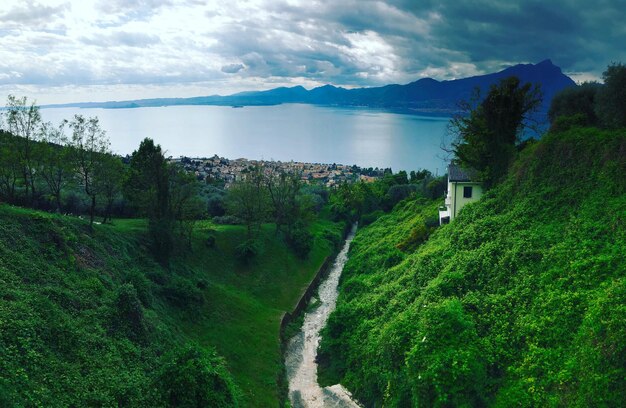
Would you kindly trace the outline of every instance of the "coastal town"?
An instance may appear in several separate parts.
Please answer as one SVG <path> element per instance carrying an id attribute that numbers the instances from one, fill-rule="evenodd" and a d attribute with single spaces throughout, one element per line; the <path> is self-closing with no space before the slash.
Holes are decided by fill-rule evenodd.
<path id="1" fill-rule="evenodd" d="M 182 166 L 187 171 L 196 175 L 199 181 L 224 183 L 226 188 L 234 182 L 240 180 L 243 174 L 251 168 L 257 166 L 291 172 L 299 172 L 304 183 L 318 183 L 330 187 L 344 183 L 352 183 L 357 181 L 372 182 L 381 177 L 389 170 L 374 168 L 361 168 L 355 165 L 313 163 L 254 160 L 250 160 L 242 158 L 232 160 L 215 155 L 209 158 L 191 158 L 182 156 L 178 158 L 169 157 L 168 162 Z"/>

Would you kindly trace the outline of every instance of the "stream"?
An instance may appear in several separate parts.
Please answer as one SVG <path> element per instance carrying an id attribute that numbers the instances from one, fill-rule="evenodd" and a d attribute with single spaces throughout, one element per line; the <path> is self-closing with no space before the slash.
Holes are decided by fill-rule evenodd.
<path id="1" fill-rule="evenodd" d="M 293 407 L 298 408 L 344 407 L 356 408 L 360 407 L 352 398 L 350 393 L 340 384 L 322 388 L 317 381 L 317 366 L 316 361 L 317 351 L 320 340 L 320 332 L 325 325 L 331 312 L 335 309 L 338 293 L 338 282 L 346 262 L 349 248 L 356 231 L 356 225 L 354 225 L 335 261 L 327 277 L 320 283 L 317 296 L 317 306 L 312 310 L 305 312 L 303 325 L 299 333 L 289 340 L 285 356 L 286 373 L 289 384 L 289 398 Z M 312 303 L 316 298 L 312 298 Z"/>

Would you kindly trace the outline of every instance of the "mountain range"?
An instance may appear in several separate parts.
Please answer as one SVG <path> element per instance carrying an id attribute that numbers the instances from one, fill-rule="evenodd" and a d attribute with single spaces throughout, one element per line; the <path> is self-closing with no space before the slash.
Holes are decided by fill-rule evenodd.
<path id="1" fill-rule="evenodd" d="M 546 114 L 553 96 L 564 88 L 574 86 L 575 82 L 563 73 L 559 67 L 553 64 L 551 60 L 545 60 L 536 64 L 519 64 L 494 73 L 460 79 L 440 81 L 429 78 L 422 79 L 403 85 L 394 84 L 378 87 L 348 89 L 331 85 L 326 85 L 308 90 L 301 86 L 276 88 L 268 90 L 243 92 L 225 96 L 216 95 L 185 98 L 163 98 L 122 101 L 75 103 L 59 105 L 49 105 L 45 107 L 116 108 L 127 108 L 181 105 L 212 105 L 242 107 L 247 106 L 274 105 L 286 103 L 301 103 L 328 106 L 363 107 L 402 110 L 410 113 L 447 116 L 458 112 L 458 101 L 469 99 L 476 86 L 485 92 L 490 86 L 509 76 L 518 76 L 523 82 L 540 83 L 543 94 L 543 103 L 538 112 Z"/>

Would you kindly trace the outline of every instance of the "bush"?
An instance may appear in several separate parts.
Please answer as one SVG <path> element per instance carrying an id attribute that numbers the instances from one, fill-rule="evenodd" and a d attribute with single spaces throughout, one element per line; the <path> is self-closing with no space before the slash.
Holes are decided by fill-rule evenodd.
<path id="1" fill-rule="evenodd" d="M 224 200 L 225 192 L 215 193 L 208 196 L 207 201 L 207 211 L 209 215 L 213 217 L 218 216 L 224 216 L 226 210 L 224 204 Z"/>
<path id="2" fill-rule="evenodd" d="M 427 240 L 433 228 L 429 228 L 426 224 L 422 224 L 417 226 L 412 229 L 410 235 L 396 246 L 398 249 L 404 252 L 411 252 L 421 244 Z"/>
<path id="3" fill-rule="evenodd" d="M 175 350 L 165 357 L 165 361 L 159 371 L 155 386 L 160 392 L 163 402 L 169 407 L 187 408 L 206 407 L 220 408 L 225 407 L 238 407 L 237 392 L 231 378 L 224 365 L 223 360 L 219 358 L 213 350 L 206 350 L 196 346 L 188 346 Z"/>
<path id="4" fill-rule="evenodd" d="M 152 305 L 153 299 L 152 287 L 153 285 L 149 279 L 142 273 L 134 269 L 127 273 L 126 282 L 132 285 L 136 290 L 137 295 L 144 307 L 149 307 Z"/>
<path id="5" fill-rule="evenodd" d="M 331 243 L 335 249 L 339 249 L 343 243 L 343 239 L 340 233 L 335 230 L 330 229 L 323 231 L 323 238 Z"/>
<path id="6" fill-rule="evenodd" d="M 381 216 L 385 213 L 381 210 L 377 210 L 368 214 L 363 215 L 360 220 L 359 223 L 361 227 L 363 227 L 369 225 L 375 221 Z"/>
<path id="7" fill-rule="evenodd" d="M 257 241 L 253 240 L 254 239 L 249 239 L 244 242 L 235 248 L 235 253 L 236 257 L 241 261 L 246 262 L 250 261 L 257 256 L 260 252 L 260 246 Z"/>
<path id="8" fill-rule="evenodd" d="M 563 132 L 575 127 L 580 127 L 588 125 L 585 116 L 582 114 L 573 114 L 575 115 L 563 116 L 558 116 L 552 124 L 550 128 L 550 132 Z"/>
<path id="9" fill-rule="evenodd" d="M 119 287 L 116 293 L 115 308 L 116 312 L 112 326 L 116 332 L 123 334 L 133 341 L 141 340 L 145 337 L 146 331 L 146 325 L 143 310 L 135 288 L 132 283 L 126 283 Z"/>
<path id="10" fill-rule="evenodd" d="M 296 255 L 301 259 L 305 259 L 308 255 L 313 245 L 313 237 L 306 227 L 302 222 L 297 222 L 289 233 L 287 237 L 287 242 Z"/>
<path id="11" fill-rule="evenodd" d="M 578 116 L 580 121 L 583 126 L 592 126 L 598 124 L 598 119 L 594 111 L 595 101 L 597 93 L 603 87 L 598 83 L 584 83 L 578 86 L 565 88 L 553 97 L 549 110 L 548 115 L 551 125 L 554 126 L 555 122 L 561 117 L 565 117 Z"/>
<path id="12" fill-rule="evenodd" d="M 173 276 L 169 281 L 167 285 L 162 289 L 162 293 L 165 298 L 173 304 L 180 307 L 186 307 L 188 308 L 201 305 L 204 301 L 204 298 L 199 288 L 188 279 L 178 276 Z"/>
<path id="13" fill-rule="evenodd" d="M 397 203 L 417 192 L 417 186 L 413 184 L 402 184 L 391 186 L 387 192 L 385 199 L 385 209 L 388 211 L 392 209 Z"/>
<path id="14" fill-rule="evenodd" d="M 205 244 L 208 248 L 212 248 L 215 247 L 216 243 L 216 231 L 213 229 L 209 229 L 207 233 L 207 238 L 205 242 Z"/>
<path id="15" fill-rule="evenodd" d="M 426 189 L 426 196 L 431 199 L 435 199 L 443 197 L 447 187 L 447 177 L 441 177 L 434 179 L 427 184 Z"/>

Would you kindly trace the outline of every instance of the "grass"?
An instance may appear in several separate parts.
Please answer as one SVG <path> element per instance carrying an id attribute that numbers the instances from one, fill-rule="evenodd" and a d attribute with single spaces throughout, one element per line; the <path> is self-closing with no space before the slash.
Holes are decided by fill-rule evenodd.
<path id="1" fill-rule="evenodd" d="M 297 259 L 275 233 L 272 225 L 263 226 L 260 236 L 264 249 L 252 263 L 244 264 L 234 259 L 234 248 L 244 239 L 245 229 L 238 226 L 219 226 L 203 221 L 194 232 L 192 250 L 174 259 L 167 270 L 154 262 L 148 252 L 144 237 L 147 221 L 138 219 L 114 220 L 112 224 L 96 225 L 91 232 L 85 220 L 4 205 L 0 205 L 0 406 L 72 406 L 88 405 L 111 406 L 160 406 L 153 384 L 163 356 L 174 347 L 190 342 L 214 349 L 226 359 L 226 365 L 241 393 L 239 405 L 247 407 L 279 406 L 278 375 L 282 368 L 279 339 L 280 317 L 284 311 L 291 310 L 325 258 L 333 252 L 332 244 L 324 238 L 328 230 L 339 231 L 338 225 L 322 220 L 317 221 L 311 226 L 316 242 L 307 260 Z M 123 284 L 130 282 L 137 288 L 148 332 L 141 341 L 132 340 L 114 331 L 116 295 Z M 210 228 L 216 231 L 216 245 L 209 249 L 204 242 Z"/>
<path id="2" fill-rule="evenodd" d="M 289 251 L 282 241 L 275 236 L 273 225 L 265 225 L 262 230 L 263 251 L 257 259 L 247 266 L 234 258 L 234 249 L 241 241 L 244 231 L 242 227 L 201 225 L 194 236 L 194 251 L 174 267 L 190 267 L 198 276 L 210 282 L 207 292 L 208 301 L 204 311 L 187 320 L 183 328 L 186 334 L 205 344 L 213 345 L 227 360 L 236 382 L 245 394 L 244 406 L 268 407 L 278 405 L 277 378 L 282 366 L 279 338 L 279 324 L 283 313 L 293 309 L 315 273 L 332 250 L 330 244 L 319 237 L 319 233 L 326 228 L 336 228 L 331 223 L 319 221 L 313 228 L 318 237 L 313 250 L 307 260 L 300 260 Z M 215 248 L 207 249 L 202 244 L 208 228 L 216 228 L 217 239 Z"/>

